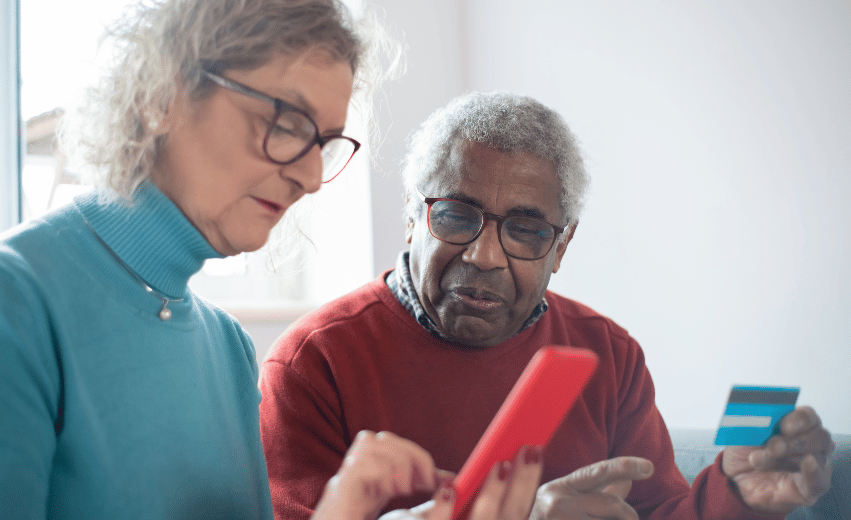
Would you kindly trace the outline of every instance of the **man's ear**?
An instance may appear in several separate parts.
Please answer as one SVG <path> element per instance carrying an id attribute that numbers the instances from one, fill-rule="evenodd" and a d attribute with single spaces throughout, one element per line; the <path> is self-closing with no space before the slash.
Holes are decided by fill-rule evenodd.
<path id="1" fill-rule="evenodd" d="M 405 204 L 406 220 L 405 240 L 407 244 L 411 244 L 413 234 L 414 230 L 414 220 L 407 211 L 409 211 L 410 197 L 406 196 Z"/>
<path id="2" fill-rule="evenodd" d="M 413 218 L 407 215 L 406 220 L 405 240 L 407 244 L 411 244 L 414 228 L 415 223 Z"/>
<path id="3" fill-rule="evenodd" d="M 574 235 L 578 222 L 568 230 L 567 235 L 564 239 L 560 240 L 556 245 L 556 254 L 555 261 L 553 265 L 552 273 L 554 274 L 559 270 L 561 261 L 566 251 L 567 246 L 572 239 Z"/>

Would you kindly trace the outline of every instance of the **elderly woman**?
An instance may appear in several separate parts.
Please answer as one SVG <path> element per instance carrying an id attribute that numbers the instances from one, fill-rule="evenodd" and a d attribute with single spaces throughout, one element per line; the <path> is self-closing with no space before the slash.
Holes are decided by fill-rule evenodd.
<path id="1" fill-rule="evenodd" d="M 166 0 L 149 7 L 141 6 L 112 32 L 121 44 L 121 58 L 89 107 L 92 118 L 83 140 L 102 189 L 0 237 L 0 518 L 271 518 L 272 503 L 258 424 L 258 373 L 252 341 L 231 316 L 191 292 L 186 282 L 207 260 L 259 249 L 290 206 L 340 173 L 360 145 L 343 134 L 350 97 L 366 70 L 364 43 L 336 0 Z M 436 490 L 435 501 L 420 511 L 398 512 L 397 516 L 450 517 L 452 489 L 439 487 L 447 478 L 420 447 L 393 434 L 361 434 L 338 474 L 328 485 L 316 517 L 373 517 L 391 496 L 416 490 Z M 500 518 L 529 511 L 541 464 L 518 461 L 512 476 L 492 474 L 472 515 L 477 519 Z"/>

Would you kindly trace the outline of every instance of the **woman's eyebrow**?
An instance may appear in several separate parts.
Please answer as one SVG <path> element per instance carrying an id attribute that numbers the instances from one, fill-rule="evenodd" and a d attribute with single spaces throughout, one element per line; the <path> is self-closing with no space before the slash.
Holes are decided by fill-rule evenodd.
<path id="1" fill-rule="evenodd" d="M 300 91 L 290 89 L 284 92 L 295 100 L 280 98 L 284 101 L 305 111 L 315 122 L 316 120 L 316 111 L 314 107 L 304 96 Z M 320 132 L 321 135 L 342 135 L 345 127 L 337 127 Z"/>
<path id="2" fill-rule="evenodd" d="M 316 116 L 316 111 L 314 107 L 300 91 L 291 88 L 283 90 L 274 93 L 277 98 L 308 113 L 313 118 Z"/>

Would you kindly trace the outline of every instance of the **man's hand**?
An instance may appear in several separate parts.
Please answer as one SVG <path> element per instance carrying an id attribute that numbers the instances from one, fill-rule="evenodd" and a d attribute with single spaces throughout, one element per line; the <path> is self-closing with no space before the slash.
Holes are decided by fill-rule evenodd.
<path id="1" fill-rule="evenodd" d="M 829 432 L 822 427 L 820 419 L 811 407 L 802 405 L 785 416 L 780 422 L 780 433 L 770 438 L 764 447 L 726 447 L 723 453 L 722 470 L 734 482 L 743 501 L 750 507 L 758 511 L 784 514 L 801 505 L 812 505 L 829 489 L 831 478 L 830 460 L 835 447 Z"/>
<path id="2" fill-rule="evenodd" d="M 581 468 L 566 476 L 548 483 L 539 488 L 531 516 L 531 520 L 558 519 L 562 520 L 588 519 L 639 520 L 636 511 L 624 501 L 630 490 L 634 480 L 643 480 L 650 477 L 654 472 L 653 464 L 649 460 L 637 457 L 619 457 L 600 462 Z"/>

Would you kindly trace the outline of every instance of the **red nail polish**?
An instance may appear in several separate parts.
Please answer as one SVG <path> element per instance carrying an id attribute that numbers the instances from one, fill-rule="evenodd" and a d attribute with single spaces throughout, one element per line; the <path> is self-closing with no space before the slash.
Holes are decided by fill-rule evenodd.
<path id="1" fill-rule="evenodd" d="M 498 479 L 502 481 L 506 481 L 511 472 L 512 466 L 511 461 L 501 461 L 498 471 Z"/>
<path id="2" fill-rule="evenodd" d="M 538 463 L 541 459 L 541 448 L 538 446 L 527 446 L 524 459 L 527 464 L 534 464 Z"/>
<path id="3" fill-rule="evenodd" d="M 531 446 L 527 446 L 523 448 L 523 462 L 527 464 L 531 463 L 531 460 L 533 456 L 532 451 L 533 447 Z"/>
<path id="4" fill-rule="evenodd" d="M 438 494 L 439 500 L 443 502 L 452 502 L 454 498 L 454 491 L 453 487 L 449 484 L 444 484 Z"/>

